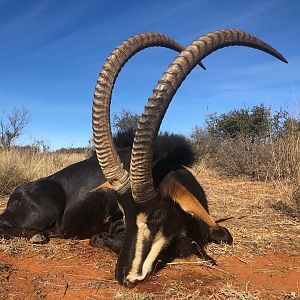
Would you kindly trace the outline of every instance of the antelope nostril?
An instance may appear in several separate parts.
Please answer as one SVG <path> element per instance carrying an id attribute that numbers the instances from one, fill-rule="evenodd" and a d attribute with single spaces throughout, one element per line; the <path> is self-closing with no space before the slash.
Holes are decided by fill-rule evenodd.
<path id="1" fill-rule="evenodd" d="M 123 286 L 129 288 L 131 288 L 135 286 L 137 282 L 137 280 L 131 281 L 127 280 L 129 279 L 124 279 L 123 282 Z"/>
<path id="2" fill-rule="evenodd" d="M 129 283 L 130 282 L 126 279 L 123 279 L 123 281 L 122 285 L 125 287 L 127 287 Z"/>
<path id="3" fill-rule="evenodd" d="M 137 281 L 136 280 L 132 282 L 127 279 L 124 279 L 123 282 L 123 286 L 126 287 L 130 288 L 135 286 Z"/>

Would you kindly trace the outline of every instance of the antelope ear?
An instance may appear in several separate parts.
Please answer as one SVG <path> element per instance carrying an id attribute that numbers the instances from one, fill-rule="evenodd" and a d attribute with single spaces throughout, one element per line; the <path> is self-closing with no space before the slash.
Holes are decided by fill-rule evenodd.
<path id="1" fill-rule="evenodd" d="M 91 190 L 90 192 L 94 192 L 100 189 L 113 189 L 112 185 L 107 181 L 103 183 L 99 186 Z"/>
<path id="2" fill-rule="evenodd" d="M 193 215 L 198 218 L 204 221 L 210 228 L 214 229 L 218 229 L 219 227 L 205 209 L 194 195 L 180 183 L 173 179 L 167 181 L 163 183 L 163 190 L 168 193 L 175 202 L 186 212 Z"/>

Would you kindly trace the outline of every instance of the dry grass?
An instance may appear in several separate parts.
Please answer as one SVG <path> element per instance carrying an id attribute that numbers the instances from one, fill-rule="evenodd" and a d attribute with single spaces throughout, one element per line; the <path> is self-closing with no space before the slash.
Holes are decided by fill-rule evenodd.
<path id="1" fill-rule="evenodd" d="M 204 295 L 201 289 L 193 290 L 189 290 L 187 286 L 179 281 L 173 281 L 169 282 L 163 290 L 161 295 L 155 295 L 151 293 L 140 293 L 119 291 L 115 293 L 114 299 L 118 299 L 139 300 L 150 300 L 154 299 L 169 300 L 196 300 L 200 299 L 205 300 L 259 300 L 268 299 L 266 295 L 259 291 L 250 291 L 247 286 L 239 288 L 235 287 L 231 283 L 224 284 L 224 286 L 218 290 L 210 293 L 210 295 Z M 277 299 L 283 299 L 287 300 L 298 299 L 295 297 L 299 296 L 296 292 L 292 292 L 287 294 L 281 294 Z"/>
<path id="2" fill-rule="evenodd" d="M 300 131 L 288 133 L 273 141 L 265 142 L 258 138 L 253 141 L 246 137 L 242 136 L 238 136 L 234 138 L 229 138 L 221 142 L 215 143 L 213 148 L 203 157 L 210 159 L 210 162 L 215 168 L 223 173 L 232 177 L 243 176 L 247 176 L 254 179 L 263 181 L 279 179 L 287 179 L 295 184 L 299 184 L 300 180 Z"/>
<path id="3" fill-rule="evenodd" d="M 272 203 L 272 207 L 277 210 L 283 212 L 287 215 L 300 218 L 300 185 L 297 185 L 289 184 L 282 188 L 282 189 L 286 190 L 286 193 L 284 197 L 280 200 L 274 203 Z M 282 186 L 281 182 L 280 184 L 279 182 L 279 186 Z"/>
<path id="4" fill-rule="evenodd" d="M 300 216 L 300 133 L 299 129 L 291 129 L 281 136 L 273 140 L 271 135 L 267 143 L 260 139 L 252 140 L 243 136 L 238 136 L 234 138 L 228 138 L 221 142 L 215 141 L 213 138 L 204 140 L 204 145 L 201 145 L 199 154 L 201 159 L 194 169 L 197 174 L 205 169 L 205 166 L 214 167 L 218 172 L 231 178 L 242 177 L 250 178 L 261 181 L 273 181 L 277 185 L 276 189 L 281 191 L 282 199 L 278 199 L 278 203 L 274 204 L 274 208 L 278 209 L 291 216 Z M 195 143 L 195 148 L 199 150 L 199 145 Z"/>
<path id="5" fill-rule="evenodd" d="M 276 203 L 281 199 L 288 197 L 282 190 L 278 189 L 277 182 L 264 182 L 250 181 L 246 178 L 231 178 L 225 177 L 212 170 L 207 170 L 199 173 L 198 178 L 206 193 L 210 206 L 212 216 L 216 219 L 230 217 L 234 218 L 225 222 L 223 226 L 228 226 L 235 239 L 233 246 L 223 245 L 210 245 L 209 250 L 211 255 L 230 255 L 245 258 L 250 257 L 254 254 L 262 254 L 268 251 L 280 252 L 284 249 L 290 254 L 300 254 L 300 240 L 295 237 L 300 235 L 300 224 L 298 218 L 293 219 L 272 208 L 272 204 Z"/>
<path id="6" fill-rule="evenodd" d="M 11 193 L 15 187 L 23 183 L 43 177 L 47 176 L 75 162 L 83 159 L 85 154 L 71 153 L 70 154 L 64 153 L 40 153 L 30 150 L 17 150 L 13 149 L 8 151 L 0 151 L 0 198 Z"/>
<path id="7" fill-rule="evenodd" d="M 214 292 L 212 295 L 204 297 L 200 299 L 207 300 L 256 300 L 265 299 L 264 297 L 260 297 L 261 293 L 256 291 L 249 291 L 246 285 L 245 289 L 238 289 L 230 284 L 228 283 L 222 288 L 218 291 Z"/>
<path id="8" fill-rule="evenodd" d="M 114 296 L 114 299 L 123 300 L 153 300 L 158 298 L 154 295 L 150 293 L 137 293 L 125 291 L 117 291 Z"/>
<path id="9" fill-rule="evenodd" d="M 23 238 L 20 238 L 8 240 L 1 238 L 0 241 L 0 253 L 8 254 L 12 256 L 24 255 L 28 255 L 33 256 L 37 255 L 44 260 L 52 259 L 56 254 L 60 254 L 64 253 L 67 255 L 76 247 L 80 246 L 80 241 L 76 240 L 64 240 L 52 239 L 51 242 L 46 245 L 33 244 L 29 243 L 27 239 Z"/>
<path id="10" fill-rule="evenodd" d="M 298 185 L 300 182 L 300 131 L 291 131 L 273 143 L 272 152 L 274 166 L 273 166 L 278 178 L 286 178 L 293 182 L 294 184 Z"/>
<path id="11" fill-rule="evenodd" d="M 272 151 L 274 168 L 276 172 L 278 178 L 285 180 L 277 183 L 280 189 L 285 190 L 285 194 L 288 196 L 274 204 L 273 207 L 282 211 L 289 215 L 293 216 L 300 217 L 300 131 L 291 131 L 291 132 L 275 142 Z"/>

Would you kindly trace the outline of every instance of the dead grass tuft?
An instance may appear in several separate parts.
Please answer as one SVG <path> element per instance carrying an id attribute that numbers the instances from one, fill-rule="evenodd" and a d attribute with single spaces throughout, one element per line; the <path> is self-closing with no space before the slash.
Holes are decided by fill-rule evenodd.
<path id="1" fill-rule="evenodd" d="M 284 197 L 286 198 L 278 201 L 272 204 L 272 207 L 276 209 L 277 210 L 281 211 L 287 215 L 294 217 L 300 218 L 300 185 L 290 185 L 286 187 L 290 188 L 288 194 L 287 192 L 288 197 Z"/>
<path id="2" fill-rule="evenodd" d="M 43 245 L 35 244 L 31 244 L 27 239 L 23 238 L 16 238 L 8 240 L 2 238 L 0 241 L 0 252 L 8 254 L 12 256 L 28 255 L 32 256 L 39 255 L 39 257 L 45 260 L 51 259 L 57 254 L 64 253 L 68 254 L 79 244 L 80 246 L 80 240 L 64 240 L 56 239 L 52 238 L 48 244 Z"/>
<path id="3" fill-rule="evenodd" d="M 256 300 L 265 299 L 262 297 L 261 299 L 260 296 L 261 294 L 258 292 L 252 292 L 248 291 L 247 286 L 245 290 L 238 289 L 230 284 L 229 283 L 223 286 L 223 288 L 209 296 L 206 296 L 200 299 L 207 300 Z"/>
<path id="4" fill-rule="evenodd" d="M 278 299 L 287 300 L 299 300 L 300 298 L 300 293 L 298 292 L 289 292 L 287 293 L 282 293 L 278 298 Z"/>
<path id="5" fill-rule="evenodd" d="M 133 292 L 123 291 L 119 290 L 121 291 L 117 291 L 114 296 L 114 299 L 127 300 L 151 300 L 158 299 L 151 293 L 137 293 Z"/>
<path id="6" fill-rule="evenodd" d="M 187 287 L 185 283 L 184 283 L 179 280 L 172 280 L 166 284 L 163 290 L 164 299 L 180 300 L 182 299 L 191 300 L 202 299 L 203 290 L 201 292 L 201 288 L 196 290 L 191 290 Z M 201 285 L 201 283 L 198 284 Z"/>
<path id="7" fill-rule="evenodd" d="M 109 287 L 108 286 L 108 285 L 107 281 L 100 280 L 94 279 L 86 283 L 85 287 L 88 288 L 92 289 L 93 290 L 98 291 L 100 289 Z"/>

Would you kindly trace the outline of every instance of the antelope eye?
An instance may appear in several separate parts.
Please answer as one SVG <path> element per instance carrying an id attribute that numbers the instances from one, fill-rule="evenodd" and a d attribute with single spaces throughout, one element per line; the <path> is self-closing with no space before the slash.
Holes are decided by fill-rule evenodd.
<path id="1" fill-rule="evenodd" d="M 160 223 L 163 219 L 163 214 L 162 210 L 158 209 L 160 210 L 155 211 L 152 215 L 151 220 L 156 223 Z"/>

